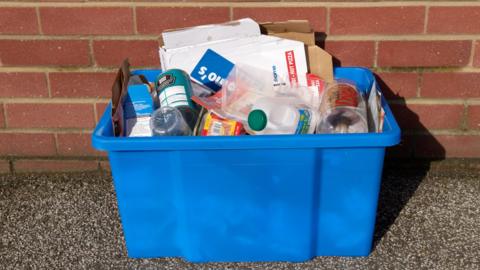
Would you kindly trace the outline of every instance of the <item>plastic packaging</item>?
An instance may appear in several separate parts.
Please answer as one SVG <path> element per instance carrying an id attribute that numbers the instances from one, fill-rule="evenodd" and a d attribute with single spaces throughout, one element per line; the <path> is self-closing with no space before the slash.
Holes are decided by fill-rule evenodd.
<path id="1" fill-rule="evenodd" d="M 208 111 L 203 115 L 201 124 L 200 125 L 200 129 L 197 135 L 204 136 L 237 136 L 245 133 L 242 123 L 224 117 L 220 114 L 213 111 Z"/>
<path id="2" fill-rule="evenodd" d="M 310 134 L 314 133 L 318 116 L 316 111 L 300 103 L 292 97 L 278 98 L 265 97 L 257 100 L 249 113 L 246 128 L 249 133 L 254 135 L 273 134 Z"/>
<path id="3" fill-rule="evenodd" d="M 328 85 L 320 106 L 320 120 L 317 127 L 317 133 L 364 133 L 368 132 L 368 128 L 366 106 L 363 97 L 353 84 L 342 81 Z"/>
<path id="4" fill-rule="evenodd" d="M 320 103 L 320 98 L 317 86 L 301 86 L 297 84 L 291 84 L 288 80 L 288 78 L 284 78 L 278 75 L 274 78 L 276 83 L 272 85 L 270 80 L 267 79 L 271 72 L 263 70 L 246 65 L 236 65 L 224 83 L 222 89 L 213 96 L 203 99 L 199 103 L 208 105 L 213 109 L 221 109 L 225 114 L 233 119 L 244 122 L 248 121 L 248 115 L 257 101 L 262 98 L 268 98 L 272 99 L 279 98 L 288 98 L 292 105 L 297 105 L 301 104 L 310 108 L 314 108 L 318 110 Z"/>
<path id="5" fill-rule="evenodd" d="M 184 118 L 181 112 L 177 108 L 173 107 L 164 106 L 154 111 L 150 119 L 150 127 L 152 131 L 153 136 L 187 136 L 192 135 L 192 130 L 187 123 Z"/>

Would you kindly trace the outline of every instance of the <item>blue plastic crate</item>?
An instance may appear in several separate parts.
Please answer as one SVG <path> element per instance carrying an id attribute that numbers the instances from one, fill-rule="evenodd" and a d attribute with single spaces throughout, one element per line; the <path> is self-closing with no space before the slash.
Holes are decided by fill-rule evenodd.
<path id="1" fill-rule="evenodd" d="M 397 144 L 400 138 L 400 130 L 386 102 L 381 100 L 386 113 L 383 133 L 357 134 L 284 135 L 223 137 L 163 137 L 139 138 L 113 137 L 109 106 L 97 126 L 92 137 L 94 147 L 108 152 L 128 254 L 135 258 L 160 257 L 182 257 L 191 262 L 236 261 L 304 261 L 316 256 L 367 256 L 371 249 L 385 148 Z M 361 68 L 336 68 L 335 73 L 336 78 L 346 78 L 354 81 L 362 91 L 368 91 L 374 79 L 371 71 Z"/>

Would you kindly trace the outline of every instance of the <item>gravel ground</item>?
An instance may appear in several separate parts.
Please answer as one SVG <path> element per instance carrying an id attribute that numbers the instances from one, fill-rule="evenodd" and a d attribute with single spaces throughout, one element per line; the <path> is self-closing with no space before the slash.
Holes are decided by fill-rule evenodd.
<path id="1" fill-rule="evenodd" d="M 111 178 L 108 174 L 93 173 L 0 175 L 0 269 L 201 269 L 429 269 L 480 269 L 480 172 L 476 170 L 449 170 L 444 172 L 398 168 L 385 170 L 379 204 L 374 249 L 370 256 L 365 258 L 319 257 L 304 263 L 231 263 L 193 264 L 178 258 L 143 260 L 127 258 Z"/>

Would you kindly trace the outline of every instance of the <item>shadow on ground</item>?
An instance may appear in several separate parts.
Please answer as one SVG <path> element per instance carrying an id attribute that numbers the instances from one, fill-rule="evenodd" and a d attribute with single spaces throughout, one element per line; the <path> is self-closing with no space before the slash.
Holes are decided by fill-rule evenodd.
<path id="1" fill-rule="evenodd" d="M 395 221 L 403 209 L 427 175 L 430 169 L 431 162 L 445 159 L 445 149 L 421 122 L 418 115 L 407 107 L 405 97 L 402 96 L 386 82 L 378 74 L 374 73 L 376 79 L 383 94 L 387 99 L 390 106 L 402 130 L 402 135 L 401 142 L 397 146 L 387 149 L 385 165 L 379 197 L 377 215 L 373 247 L 375 248 L 379 242 Z M 325 49 L 325 44 L 327 37 L 326 33 L 315 32 L 316 44 Z M 332 54 L 334 67 L 342 67 L 342 60 Z M 401 172 L 401 177 L 388 177 L 393 172 L 397 173 Z M 420 156 L 433 156 L 433 158 L 425 159 L 414 159 Z M 415 152 L 418 148 L 429 149 L 420 153 Z M 407 130 L 407 127 L 413 130 Z"/>

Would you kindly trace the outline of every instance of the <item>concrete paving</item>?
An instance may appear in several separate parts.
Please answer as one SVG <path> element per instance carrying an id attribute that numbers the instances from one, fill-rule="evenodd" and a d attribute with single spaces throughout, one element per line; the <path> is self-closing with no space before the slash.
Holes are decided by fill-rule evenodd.
<path id="1" fill-rule="evenodd" d="M 0 175 L 0 269 L 227 269 L 480 269 L 480 172 L 473 170 L 455 169 L 443 172 L 399 168 L 385 170 L 379 204 L 374 249 L 368 258 L 321 257 L 302 263 L 224 263 L 194 264 L 186 262 L 180 258 L 169 258 L 146 260 L 131 259 L 127 257 L 110 174 L 92 173 Z"/>

